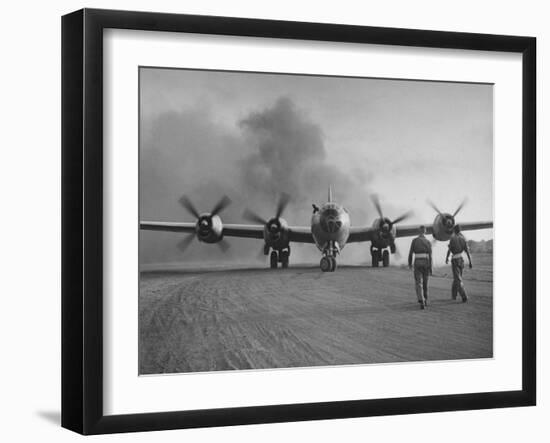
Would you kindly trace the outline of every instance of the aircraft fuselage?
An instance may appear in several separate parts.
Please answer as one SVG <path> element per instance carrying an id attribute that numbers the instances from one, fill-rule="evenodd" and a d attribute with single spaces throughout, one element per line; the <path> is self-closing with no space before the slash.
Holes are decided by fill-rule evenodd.
<path id="1" fill-rule="evenodd" d="M 330 255 L 334 255 L 340 251 L 345 245 L 348 239 L 350 231 L 350 216 L 346 209 L 342 206 L 333 202 L 327 202 L 317 211 L 312 215 L 311 224 L 311 230 L 315 243 L 319 250 Z"/>

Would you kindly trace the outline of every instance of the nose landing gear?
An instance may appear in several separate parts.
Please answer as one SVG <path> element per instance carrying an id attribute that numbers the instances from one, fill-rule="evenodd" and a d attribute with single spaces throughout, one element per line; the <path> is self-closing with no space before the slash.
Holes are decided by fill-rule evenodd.
<path id="1" fill-rule="evenodd" d="M 339 251 L 339 247 L 337 243 L 330 242 L 329 246 L 325 250 L 320 262 L 320 267 L 323 272 L 333 272 L 337 269 L 336 255 Z"/>
<path id="2" fill-rule="evenodd" d="M 323 272 L 333 272 L 335 271 L 337 267 L 337 263 L 335 257 L 329 256 L 323 256 L 321 259 L 320 263 L 320 267 Z"/>

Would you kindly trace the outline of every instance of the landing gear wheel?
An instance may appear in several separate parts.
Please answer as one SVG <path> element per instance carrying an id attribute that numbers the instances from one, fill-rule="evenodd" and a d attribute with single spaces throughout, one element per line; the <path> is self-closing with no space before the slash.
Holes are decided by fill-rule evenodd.
<path id="1" fill-rule="evenodd" d="M 372 267 L 378 267 L 379 261 L 378 253 L 377 251 L 373 251 L 371 254 L 372 262 Z"/>
<path id="2" fill-rule="evenodd" d="M 382 258 L 384 268 L 389 266 L 390 259 L 389 252 L 387 249 L 383 251 Z"/>
<path id="3" fill-rule="evenodd" d="M 276 269 L 278 265 L 278 254 L 276 251 L 272 251 L 270 255 L 270 266 L 272 269 Z"/>
<path id="4" fill-rule="evenodd" d="M 330 272 L 332 267 L 331 261 L 329 257 L 322 257 L 320 261 L 320 267 L 323 272 Z"/>
<path id="5" fill-rule="evenodd" d="M 337 267 L 337 263 L 335 258 L 333 257 L 329 257 L 331 264 L 330 272 L 334 272 L 335 271 Z"/>
<path id="6" fill-rule="evenodd" d="M 288 268 L 289 264 L 289 251 L 281 251 L 280 256 L 281 260 L 282 268 Z"/>

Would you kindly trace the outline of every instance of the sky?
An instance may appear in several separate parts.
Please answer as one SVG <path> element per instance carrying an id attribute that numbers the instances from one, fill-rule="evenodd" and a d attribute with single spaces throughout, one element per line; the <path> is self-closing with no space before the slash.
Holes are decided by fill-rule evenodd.
<path id="1" fill-rule="evenodd" d="M 194 221 L 177 201 L 185 193 L 201 211 L 207 211 L 226 193 L 234 202 L 221 216 L 225 222 L 243 223 L 242 213 L 247 206 L 265 217 L 272 217 L 279 194 L 287 191 L 293 199 L 284 215 L 289 224 L 310 226 L 311 203 L 324 203 L 328 185 L 332 185 L 334 198 L 350 211 L 352 225 L 371 225 L 376 215 L 370 199 L 373 193 L 379 196 L 385 214 L 391 218 L 413 209 L 414 215 L 404 224 L 431 223 L 436 215 L 425 200 L 433 200 L 441 210 L 453 212 L 465 197 L 469 200 L 457 219 L 461 221 L 492 220 L 493 206 L 493 85 L 399 80 L 151 68 L 140 68 L 140 216 L 142 220 Z M 140 259 L 142 263 L 219 261 L 234 260 L 245 263 L 255 260 L 262 241 L 242 239 L 228 239 L 233 247 L 224 256 L 215 245 L 194 244 L 183 254 L 175 247 L 182 234 L 142 232 L 140 236 Z M 347 246 L 342 255 L 343 263 L 360 263 L 369 261 L 368 244 Z M 320 254 L 312 245 L 296 246 L 290 261 L 318 261 Z M 465 233 L 468 239 L 492 239 L 492 230 Z M 399 239 L 398 247 L 405 256 L 411 239 Z M 446 251 L 441 243 L 439 252 L 443 257 Z"/>

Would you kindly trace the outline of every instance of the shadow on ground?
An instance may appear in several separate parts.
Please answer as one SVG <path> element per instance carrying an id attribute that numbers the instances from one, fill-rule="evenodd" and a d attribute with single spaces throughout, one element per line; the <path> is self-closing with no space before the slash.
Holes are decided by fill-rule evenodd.
<path id="1" fill-rule="evenodd" d="M 48 411 L 37 411 L 36 414 L 37 416 L 50 423 L 59 426 L 61 423 L 61 415 L 60 411 L 57 411 L 52 410 Z"/>

